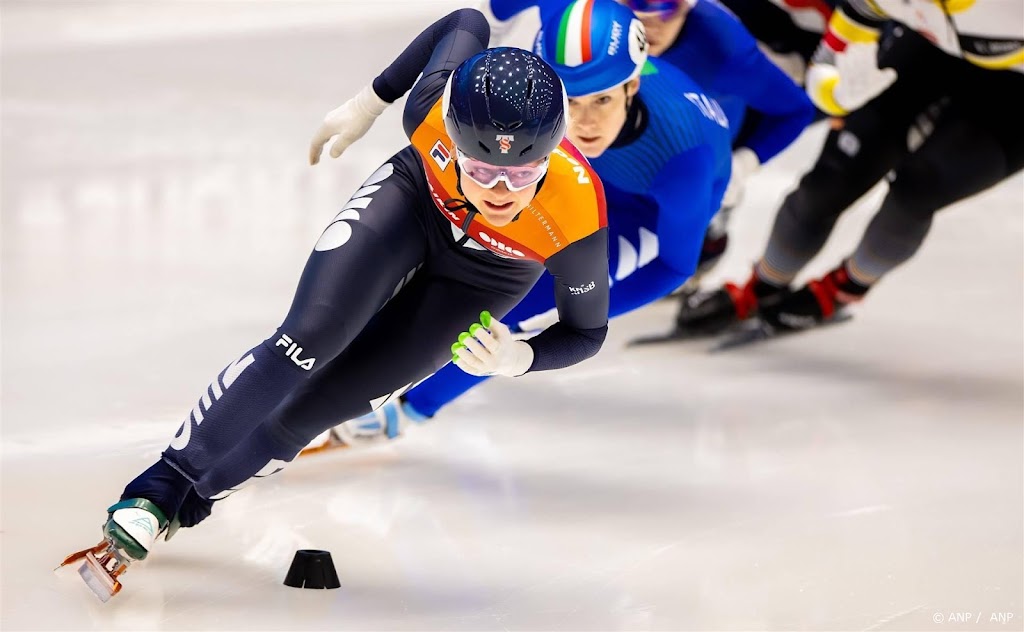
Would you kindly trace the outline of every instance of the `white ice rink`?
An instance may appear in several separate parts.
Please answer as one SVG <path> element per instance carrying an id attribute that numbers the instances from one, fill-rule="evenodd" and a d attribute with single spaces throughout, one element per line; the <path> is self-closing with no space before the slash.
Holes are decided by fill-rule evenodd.
<path id="1" fill-rule="evenodd" d="M 208 522 L 180 534 L 124 576 L 124 591 L 101 605 L 71 571 L 51 572 L 65 554 L 97 542 L 105 512 L 128 480 L 155 460 L 214 373 L 276 328 L 315 238 L 357 185 L 404 142 L 398 106 L 341 159 L 307 167 L 307 142 L 323 115 L 368 82 L 430 21 L 458 2 L 2 2 L 2 113 L 2 630 L 1021 630 L 1024 626 L 1024 259 L 1024 179 L 1020 176 L 940 214 L 921 254 L 885 279 L 848 324 L 725 354 L 707 355 L 704 343 L 626 351 L 625 339 L 668 327 L 675 305 L 660 303 L 615 322 L 601 355 L 569 371 L 490 382 L 396 444 L 374 451 L 311 457 L 225 501 Z M 817 127 L 759 175 L 735 221 L 729 258 L 712 281 L 743 278 L 763 246 L 778 202 L 815 157 L 825 130 Z M 299 547 L 331 550 L 343 585 L 338 591 L 307 591 L 281 586 L 291 555 Z M 811 272 L 824 272 L 852 247 L 883 192 L 875 189 L 844 221 Z"/>

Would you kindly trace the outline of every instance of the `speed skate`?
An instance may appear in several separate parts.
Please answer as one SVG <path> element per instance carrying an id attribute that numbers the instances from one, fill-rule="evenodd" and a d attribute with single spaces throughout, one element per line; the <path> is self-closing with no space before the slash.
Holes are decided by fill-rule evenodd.
<path id="1" fill-rule="evenodd" d="M 65 558 L 58 568 L 66 566 L 80 560 L 84 560 L 78 571 L 80 576 L 101 601 L 106 602 L 121 590 L 120 576 L 124 574 L 131 563 L 145 559 L 159 535 L 164 534 L 169 538 L 177 529 L 177 519 L 172 525 L 154 502 L 141 498 L 129 498 L 118 502 L 108 508 L 108 518 L 103 528 L 104 537 L 99 544 L 72 554 Z"/>

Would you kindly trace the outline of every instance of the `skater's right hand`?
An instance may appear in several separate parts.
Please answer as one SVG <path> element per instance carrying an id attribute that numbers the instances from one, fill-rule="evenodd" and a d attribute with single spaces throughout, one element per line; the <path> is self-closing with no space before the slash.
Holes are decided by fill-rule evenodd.
<path id="1" fill-rule="evenodd" d="M 375 120 L 390 104 L 380 98 L 369 84 L 354 97 L 339 107 L 327 114 L 310 143 L 309 160 L 311 165 L 316 165 L 319 161 L 324 145 L 334 137 L 338 136 L 330 150 L 331 158 L 338 158 L 347 147 L 360 138 L 369 130 Z"/>
<path id="2" fill-rule="evenodd" d="M 481 313 L 480 323 L 474 323 L 467 332 L 463 332 L 452 346 L 453 362 L 465 372 L 475 376 L 486 376 L 501 375 L 513 377 L 522 375 L 528 371 L 533 364 L 534 354 L 532 347 L 524 341 L 515 339 L 509 328 L 485 311 Z"/>

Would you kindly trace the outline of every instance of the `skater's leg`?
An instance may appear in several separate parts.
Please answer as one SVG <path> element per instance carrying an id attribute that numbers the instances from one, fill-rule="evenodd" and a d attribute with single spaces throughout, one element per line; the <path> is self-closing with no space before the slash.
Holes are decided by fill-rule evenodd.
<path id="1" fill-rule="evenodd" d="M 909 129 L 928 108 L 907 94 L 905 87 L 897 83 L 879 97 L 845 119 L 841 129 L 831 131 L 814 166 L 801 179 L 798 187 L 786 197 L 777 214 L 764 255 L 756 266 L 757 277 L 778 286 L 787 286 L 825 244 L 840 215 L 900 163 L 909 152 L 907 141 Z"/>
<path id="2" fill-rule="evenodd" d="M 941 111 L 941 99 L 922 89 L 919 82 L 901 79 L 880 96 L 846 118 L 841 127 L 830 132 L 820 155 L 811 170 L 803 176 L 796 190 L 788 195 L 779 210 L 764 254 L 754 267 L 754 272 L 743 286 L 728 283 L 719 289 L 686 297 L 680 307 L 676 320 L 677 334 L 698 335 L 719 333 L 737 321 L 754 316 L 760 307 L 773 305 L 784 298 L 789 285 L 799 272 L 822 248 L 840 215 L 853 203 L 903 160 L 927 133 Z"/>
<path id="3" fill-rule="evenodd" d="M 889 271 L 911 258 L 921 246 L 931 226 L 934 213 L 942 208 L 987 189 L 1010 175 L 1010 166 L 999 142 L 984 129 L 953 114 L 940 126 L 919 151 L 904 161 L 890 186 L 889 192 L 848 262 L 847 268 L 851 278 L 864 286 L 871 286 Z"/>
<path id="4" fill-rule="evenodd" d="M 995 72 L 967 67 L 949 108 L 934 132 L 916 153 L 902 164 L 891 184 L 889 194 L 848 262 L 849 275 L 864 286 L 870 286 L 890 270 L 912 257 L 924 240 L 936 211 L 987 189 L 1020 170 L 1024 161 L 1024 123 L 1019 114 L 1024 105 L 1024 76 L 1010 72 Z"/>
<path id="5" fill-rule="evenodd" d="M 335 447 L 364 447 L 400 437 L 409 425 L 427 422 L 443 407 L 490 378 L 472 375 L 449 363 L 405 392 L 389 399 L 378 408 L 366 414 L 335 426 L 323 443 L 310 446 L 308 452 L 312 453 Z M 553 281 L 549 274 L 544 274 L 528 294 L 504 319 L 513 332 L 534 333 L 547 327 L 558 318 L 553 299 Z"/>
<path id="6" fill-rule="evenodd" d="M 496 315 L 506 314 L 519 299 L 521 295 L 505 295 L 444 278 L 417 278 L 382 310 L 352 344 L 309 383 L 305 384 L 264 420 L 255 431 L 197 483 L 196 489 L 201 497 L 219 498 L 233 491 L 261 471 L 269 473 L 289 462 L 317 435 L 337 424 L 339 419 L 353 418 L 370 411 L 372 402 L 423 378 L 451 361 L 451 344 L 466 327 L 477 320 L 481 311 L 487 310 Z M 533 279 L 520 288 L 525 293 Z"/>
<path id="7" fill-rule="evenodd" d="M 145 498 L 154 502 L 169 519 L 176 512 L 190 486 L 298 386 L 307 381 L 350 343 L 374 314 L 385 304 L 399 284 L 424 260 L 427 245 L 419 211 L 423 198 L 412 158 L 399 154 L 378 170 L 324 231 L 305 267 L 291 309 L 276 334 L 244 354 L 213 380 L 158 463 L 128 485 L 121 498 Z"/>
<path id="8" fill-rule="evenodd" d="M 971 69 L 968 80 L 955 85 L 953 95 L 932 133 L 916 152 L 903 161 L 892 180 L 888 194 L 851 257 L 835 270 L 788 296 L 763 314 L 770 321 L 791 328 L 804 328 L 829 318 L 843 305 L 860 300 L 879 279 L 915 254 L 925 239 L 937 211 L 990 187 L 1021 169 L 1024 140 L 1024 127 L 1019 120 L 1019 111 L 1024 105 L 1024 77 Z M 1001 102 L 996 105 L 985 99 L 985 95 L 997 95 Z M 979 109 L 978 102 L 988 104 Z"/>

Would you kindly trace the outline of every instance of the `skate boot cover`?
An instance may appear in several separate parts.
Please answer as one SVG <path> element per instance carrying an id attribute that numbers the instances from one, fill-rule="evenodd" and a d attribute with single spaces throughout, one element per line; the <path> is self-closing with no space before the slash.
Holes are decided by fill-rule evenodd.
<path id="1" fill-rule="evenodd" d="M 131 559 L 138 561 L 146 558 L 160 532 L 167 526 L 168 521 L 161 510 L 151 501 L 144 499 L 126 499 L 115 504 L 108 508 L 108 519 L 103 528 L 104 537 Z"/>
<path id="2" fill-rule="evenodd" d="M 789 294 L 777 304 L 767 309 L 762 309 L 762 316 L 765 321 L 778 328 L 792 330 L 809 329 L 833 318 L 842 312 L 845 306 L 862 300 L 870 287 L 858 283 L 851 279 L 844 264 L 830 272 L 820 279 L 810 281 L 806 286 Z"/>
<path id="3" fill-rule="evenodd" d="M 58 568 L 63 567 L 78 561 L 84 561 L 78 570 L 80 577 L 101 601 L 106 602 L 121 590 L 120 578 L 133 562 L 145 559 L 157 537 L 168 524 L 162 511 L 151 501 L 143 499 L 128 499 L 119 502 L 108 508 L 108 518 L 103 528 L 103 539 L 97 545 L 68 555 Z"/>
<path id="4" fill-rule="evenodd" d="M 785 288 L 775 286 L 761 280 L 754 274 L 743 287 L 727 282 L 722 288 L 685 297 L 677 314 L 676 325 L 678 330 L 707 335 L 722 332 L 733 324 L 750 318 L 756 314 L 760 303 L 774 300 L 775 296 L 785 292 Z"/>
<path id="5" fill-rule="evenodd" d="M 396 401 L 389 401 L 376 410 L 357 418 L 338 425 L 321 435 L 299 454 L 304 455 L 336 448 L 367 447 L 380 444 L 399 438 L 410 425 L 426 423 L 430 418 L 416 411 L 405 399 L 400 398 Z"/>

